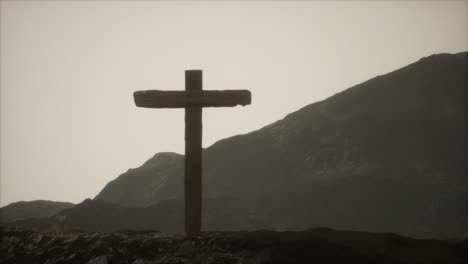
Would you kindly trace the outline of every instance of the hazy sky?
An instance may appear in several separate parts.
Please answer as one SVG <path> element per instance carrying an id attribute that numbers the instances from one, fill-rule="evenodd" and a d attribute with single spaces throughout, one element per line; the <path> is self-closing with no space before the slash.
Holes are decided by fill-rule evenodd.
<path id="1" fill-rule="evenodd" d="M 110 1 L 0 1 L 0 89 L 1 101 L 0 202 L 2 206 L 15 201 L 41 199 L 77 202 L 96 195 L 107 183 L 130 168 L 138 167 L 155 153 L 165 151 L 184 153 L 184 111 L 180 109 L 144 109 L 135 107 L 132 94 L 136 90 L 153 89 L 184 90 L 184 69 L 202 69 L 204 74 L 204 89 L 249 89 L 252 93 L 252 105 L 245 107 L 204 109 L 203 146 L 208 147 L 219 139 L 256 130 L 308 104 L 321 100 L 372 77 L 392 71 L 433 53 L 454 53 L 468 50 L 468 1 L 339 1 L 335 2 L 307 1 L 206 1 Z"/>

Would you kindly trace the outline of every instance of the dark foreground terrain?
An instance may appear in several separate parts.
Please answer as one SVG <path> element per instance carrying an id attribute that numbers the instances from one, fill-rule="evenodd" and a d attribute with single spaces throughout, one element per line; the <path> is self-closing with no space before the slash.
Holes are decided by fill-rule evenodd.
<path id="1" fill-rule="evenodd" d="M 249 232 L 204 232 L 200 236 L 190 237 L 166 234 L 156 231 L 126 231 L 107 233 L 86 233 L 77 231 L 64 233 L 45 233 L 24 229 L 9 225 L 1 225 L 0 230 L 1 240 L 0 263 L 92 263 L 96 264 L 113 263 L 228 263 L 468 263 L 468 240 L 457 242 L 446 242 L 434 240 L 417 240 L 388 233 L 378 234 L 350 231 L 339 231 L 322 228 L 298 232 L 253 231 Z"/>

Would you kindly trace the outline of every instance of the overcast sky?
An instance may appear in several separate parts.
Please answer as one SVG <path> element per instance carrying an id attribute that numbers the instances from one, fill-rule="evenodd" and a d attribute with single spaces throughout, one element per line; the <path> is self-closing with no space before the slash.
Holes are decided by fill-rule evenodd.
<path id="1" fill-rule="evenodd" d="M 219 139 L 256 130 L 306 105 L 323 99 L 375 76 L 384 74 L 435 53 L 454 53 L 468 50 L 468 1 L 339 1 L 335 2 L 315 1 L 206 1 L 110 1 L 0 1 L 0 93 L 1 97 L 0 202 L 2 206 L 16 201 L 42 199 L 77 203 L 88 197 L 93 198 L 106 184 L 128 169 L 137 167 L 159 151 L 184 152 L 184 111 L 180 109 L 144 109 L 135 107 L 131 93 L 137 90 L 153 89 L 184 90 L 184 69 L 203 69 L 205 89 L 249 89 L 252 93 L 252 105 L 245 107 L 205 109 L 203 113 L 203 146 L 208 147 Z"/>

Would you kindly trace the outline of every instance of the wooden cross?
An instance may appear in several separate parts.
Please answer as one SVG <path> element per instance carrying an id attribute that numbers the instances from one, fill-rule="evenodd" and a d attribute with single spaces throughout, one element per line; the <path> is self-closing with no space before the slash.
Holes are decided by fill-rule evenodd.
<path id="1" fill-rule="evenodd" d="M 203 91 L 202 86 L 202 70 L 187 70 L 185 73 L 185 91 L 164 91 L 156 90 L 138 91 L 134 92 L 134 98 L 136 106 L 150 108 L 185 108 L 185 177 L 184 181 L 185 187 L 185 232 L 189 235 L 193 235 L 201 232 L 202 192 L 201 176 L 202 174 L 202 107 L 232 107 L 238 105 L 244 106 L 251 103 L 251 93 L 247 90 L 213 90 Z"/>

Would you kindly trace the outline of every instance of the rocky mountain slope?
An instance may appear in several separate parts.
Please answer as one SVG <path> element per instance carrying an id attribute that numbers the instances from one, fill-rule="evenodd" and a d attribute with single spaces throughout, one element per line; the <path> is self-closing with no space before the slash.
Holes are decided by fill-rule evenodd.
<path id="1" fill-rule="evenodd" d="M 467 231 L 467 153 L 466 128 L 468 53 L 432 55 L 391 73 L 373 78 L 322 101 L 314 103 L 288 115 L 283 119 L 254 132 L 221 140 L 204 151 L 203 189 L 205 198 L 233 197 L 243 201 L 245 217 L 253 220 L 252 228 L 289 229 L 303 229 L 317 226 L 377 232 L 393 232 L 420 237 L 454 237 Z M 139 168 L 131 169 L 106 185 L 95 198 L 129 207 L 144 207 L 156 204 L 162 200 L 183 199 L 183 156 L 172 153 L 158 153 Z"/>
<path id="2" fill-rule="evenodd" d="M 0 226 L 1 241 L 0 250 L 0 263 L 86 263 L 90 264 L 125 263 L 138 264 L 153 263 L 178 264 L 189 263 L 225 264 L 246 263 L 244 264 L 276 263 L 391 263 L 466 263 L 468 259 L 468 241 L 446 242 L 431 240 L 417 240 L 391 234 L 373 234 L 361 232 L 341 231 L 326 229 L 312 229 L 300 232 L 279 232 L 265 231 L 243 232 L 206 232 L 196 236 L 169 235 L 155 231 L 138 232 L 134 231 L 126 231 L 110 233 L 85 233 L 79 232 L 57 233 L 39 233 L 35 231 L 9 226 Z"/>
<path id="3" fill-rule="evenodd" d="M 64 209 L 72 207 L 74 204 L 66 202 L 59 202 L 40 200 L 26 202 L 24 201 L 12 203 L 4 207 L 0 208 L 0 222 L 3 223 L 13 222 L 18 220 L 32 218 L 40 218 L 49 217 L 54 215 L 58 213 Z"/>

